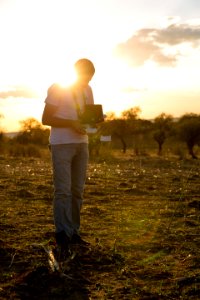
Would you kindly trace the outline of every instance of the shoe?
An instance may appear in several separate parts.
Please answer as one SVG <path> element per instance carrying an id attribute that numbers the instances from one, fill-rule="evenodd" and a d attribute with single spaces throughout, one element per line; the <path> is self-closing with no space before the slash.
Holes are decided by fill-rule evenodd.
<path id="1" fill-rule="evenodd" d="M 70 241 L 68 237 L 64 231 L 62 231 L 55 234 L 55 235 L 57 247 L 57 252 L 58 260 L 60 261 L 65 260 L 68 256 L 69 258 L 70 254 L 69 241 Z"/>
<path id="2" fill-rule="evenodd" d="M 81 235 L 75 234 L 73 234 L 71 239 L 70 242 L 72 244 L 77 245 L 88 246 L 89 244 L 89 242 L 83 240 L 80 236 Z"/>

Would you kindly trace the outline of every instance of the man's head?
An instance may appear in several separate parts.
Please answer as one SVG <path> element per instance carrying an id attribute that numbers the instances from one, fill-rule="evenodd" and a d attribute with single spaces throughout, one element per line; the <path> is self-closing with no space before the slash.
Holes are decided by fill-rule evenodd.
<path id="1" fill-rule="evenodd" d="M 92 78 L 95 72 L 95 68 L 92 62 L 89 60 L 85 58 L 81 58 L 83 59 L 79 59 L 74 65 L 77 76 L 77 80 L 80 85 L 85 86 L 87 85 Z"/>

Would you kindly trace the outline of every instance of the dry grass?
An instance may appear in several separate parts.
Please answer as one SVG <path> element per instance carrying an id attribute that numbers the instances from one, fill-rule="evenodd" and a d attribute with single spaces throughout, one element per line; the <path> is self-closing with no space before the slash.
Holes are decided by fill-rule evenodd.
<path id="1" fill-rule="evenodd" d="M 61 277 L 57 272 L 51 272 L 46 253 L 38 244 L 54 246 L 54 228 L 52 218 L 52 184 L 50 158 L 6 159 L 2 157 L 0 161 L 1 166 L 0 189 L 0 230 L 1 234 L 0 241 L 1 268 L 0 287 L 0 299 L 156 299 L 199 299 L 200 289 L 200 256 L 199 215 L 200 206 L 199 191 L 200 186 L 199 161 L 187 160 L 165 159 L 153 157 L 128 158 L 124 159 L 115 157 L 112 161 L 90 162 L 85 191 L 85 201 L 82 212 L 82 236 L 91 243 L 88 249 L 74 249 L 77 256 L 62 268 L 65 274 L 70 275 L 71 279 Z"/>

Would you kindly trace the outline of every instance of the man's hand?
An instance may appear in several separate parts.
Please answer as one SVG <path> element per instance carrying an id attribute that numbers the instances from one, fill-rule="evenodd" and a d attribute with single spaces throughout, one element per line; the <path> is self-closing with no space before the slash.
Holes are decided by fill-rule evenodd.
<path id="1" fill-rule="evenodd" d="M 71 127 L 78 133 L 80 134 L 84 134 L 82 135 L 86 134 L 86 128 L 78 121 L 71 121 L 73 122 Z"/>

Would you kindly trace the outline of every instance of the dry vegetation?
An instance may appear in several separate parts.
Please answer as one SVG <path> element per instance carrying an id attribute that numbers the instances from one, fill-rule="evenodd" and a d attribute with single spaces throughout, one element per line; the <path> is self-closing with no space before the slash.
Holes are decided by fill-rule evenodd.
<path id="1" fill-rule="evenodd" d="M 175 158 L 141 157 L 115 157 L 109 160 L 95 161 L 90 162 L 85 192 L 85 200 L 82 212 L 82 236 L 91 243 L 88 248 L 72 248 L 74 256 L 71 260 L 61 266 L 62 272 L 53 272 L 48 261 L 48 255 L 44 250 L 43 246 L 54 248 L 54 228 L 52 220 L 52 196 L 53 192 L 50 159 L 48 154 L 45 158 L 11 158 L 1 157 L 0 162 L 0 264 L 0 299 L 136 299 L 199 299 L 200 289 L 200 238 L 199 234 L 200 184 L 199 160 L 179 160 Z"/>

